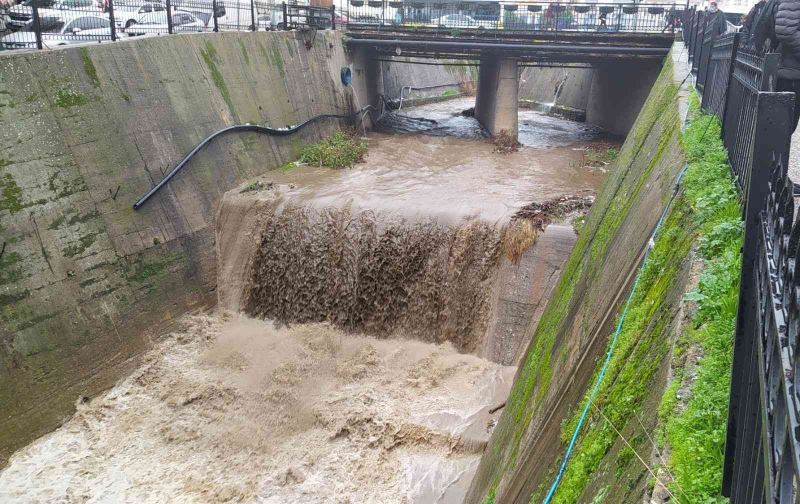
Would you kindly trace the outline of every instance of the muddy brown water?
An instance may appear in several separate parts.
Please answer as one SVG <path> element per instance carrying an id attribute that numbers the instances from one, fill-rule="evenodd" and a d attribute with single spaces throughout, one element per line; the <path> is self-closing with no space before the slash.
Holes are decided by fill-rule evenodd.
<path id="1" fill-rule="evenodd" d="M 264 190 L 242 192 L 241 188 L 226 193 L 217 220 L 218 287 L 221 308 L 243 309 L 264 321 L 223 312 L 184 317 L 181 328 L 154 346 L 138 370 L 104 395 L 78 405 L 78 413 L 59 429 L 16 453 L 0 475 L 0 502 L 294 502 L 461 503 L 499 413 L 487 413 L 506 399 L 525 335 L 531 332 L 576 237 L 569 222 L 554 223 L 542 231 L 511 217 L 526 204 L 597 189 L 604 171 L 583 166 L 584 147 L 600 134 L 591 127 L 520 110 L 520 151 L 499 155 L 474 120 L 457 114 L 473 102 L 463 98 L 401 111 L 405 114 L 436 120 L 436 127 L 418 131 L 369 133 L 367 161 L 348 170 L 302 167 L 266 175 Z"/>
<path id="2" fill-rule="evenodd" d="M 299 206 L 310 205 L 318 208 L 350 206 L 354 208 L 388 212 L 407 217 L 429 217 L 450 222 L 472 217 L 491 222 L 507 220 L 518 208 L 532 201 L 543 201 L 565 194 L 595 190 L 603 180 L 604 170 L 584 167 L 584 153 L 587 145 L 602 134 L 590 125 L 554 118 L 529 110 L 519 110 L 521 148 L 517 152 L 500 155 L 483 135 L 476 119 L 459 115 L 460 111 L 473 105 L 470 97 L 399 111 L 405 115 L 437 120 L 438 126 L 431 131 L 422 130 L 415 133 L 370 133 L 367 139 L 369 151 L 365 162 L 345 171 L 306 166 L 297 168 L 287 173 L 271 173 L 265 178 L 283 186 L 281 190 L 287 199 Z"/>
<path id="3" fill-rule="evenodd" d="M 520 111 L 520 147 L 515 153 L 499 154 L 475 119 L 459 113 L 471 104 L 471 99 L 460 99 L 399 111 L 384 129 L 396 126 L 404 116 L 402 132 L 369 134 L 366 162 L 341 170 L 304 166 L 263 177 L 269 190 L 226 198 L 220 218 L 228 221 L 241 220 L 240 212 L 252 210 L 253 201 L 260 200 L 265 216 L 249 233 L 259 237 L 247 269 L 242 305 L 249 315 L 291 323 L 330 322 L 343 329 L 384 337 L 410 337 L 436 343 L 451 342 L 459 351 L 479 354 L 504 364 L 515 364 L 525 333 L 557 276 L 560 265 L 574 241 L 574 233 L 552 233 L 548 253 L 533 253 L 541 229 L 510 222 L 513 215 L 526 205 L 594 191 L 603 179 L 603 170 L 585 166 L 585 146 L 600 134 L 590 125 L 552 118 L 533 111 Z M 534 293 L 524 285 L 518 277 L 534 283 Z M 551 256 L 556 250 L 562 253 L 555 261 Z"/>

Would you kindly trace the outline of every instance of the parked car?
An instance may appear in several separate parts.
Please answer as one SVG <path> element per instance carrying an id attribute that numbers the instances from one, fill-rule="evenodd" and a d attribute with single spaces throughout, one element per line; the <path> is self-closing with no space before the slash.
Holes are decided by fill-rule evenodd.
<path id="1" fill-rule="evenodd" d="M 166 11 L 158 11 L 145 14 L 140 17 L 137 22 L 126 29 L 126 33 L 130 36 L 136 36 L 148 34 L 168 33 L 168 21 Z M 206 30 L 206 24 L 191 13 L 177 10 L 172 13 L 172 18 L 173 32 L 199 32 Z"/>
<path id="2" fill-rule="evenodd" d="M 76 14 L 71 16 L 45 16 L 40 18 L 40 24 L 42 31 L 43 45 L 50 47 L 81 43 L 111 40 L 111 24 L 108 18 L 101 15 L 84 15 Z M 33 29 L 32 20 L 25 28 L 0 38 L 0 48 L 7 49 L 36 48 L 36 35 Z"/>
<path id="3" fill-rule="evenodd" d="M 118 1 L 114 2 L 114 12 L 115 24 L 118 29 L 126 29 L 132 25 L 138 23 L 140 18 L 144 15 L 153 12 L 166 11 L 166 4 L 156 1 L 133 1 Z"/>
<path id="4" fill-rule="evenodd" d="M 462 14 L 448 14 L 432 20 L 432 24 L 443 27 L 452 28 L 475 28 L 479 27 L 479 23 L 470 16 Z"/>
<path id="5" fill-rule="evenodd" d="M 64 13 L 81 14 L 101 13 L 103 11 L 94 0 L 37 0 L 39 13 L 40 18 L 45 16 L 56 17 L 63 17 Z M 28 23 L 32 21 L 33 16 L 32 5 L 33 0 L 24 0 L 22 3 L 11 8 L 8 14 L 9 18 L 9 28 L 17 30 L 24 29 Z"/>

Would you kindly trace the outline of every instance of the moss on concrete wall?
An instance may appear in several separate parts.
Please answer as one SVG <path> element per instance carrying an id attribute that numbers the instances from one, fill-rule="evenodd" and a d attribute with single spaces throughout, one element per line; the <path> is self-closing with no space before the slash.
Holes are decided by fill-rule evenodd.
<path id="1" fill-rule="evenodd" d="M 488 446 L 468 496 L 468 502 L 528 503 L 549 479 L 564 450 L 561 437 L 561 424 L 570 419 L 593 376 L 596 360 L 604 353 L 608 336 L 612 332 L 618 307 L 625 297 L 636 268 L 658 219 L 671 193 L 674 180 L 684 161 L 680 147 L 679 80 L 672 61 L 668 59 L 591 210 L 583 230 L 544 313 L 530 340 L 505 409 Z M 662 345 L 637 347 L 634 343 L 629 349 L 640 353 L 642 369 L 655 378 L 660 370 L 649 361 L 666 351 Z M 664 332 L 671 319 L 672 304 L 648 307 L 658 323 L 648 327 L 655 335 Z M 645 300 L 666 292 L 666 285 L 654 284 L 652 293 L 648 288 L 643 294 Z M 669 274 L 680 274 L 679 267 Z M 625 392 L 637 395 L 636 389 Z"/>
<path id="2" fill-rule="evenodd" d="M 248 134 L 224 137 L 213 143 L 142 210 L 134 213 L 130 205 L 205 136 L 237 121 L 283 126 L 323 113 L 349 111 L 351 100 L 339 81 L 339 69 L 347 63 L 338 33 L 319 32 L 310 50 L 294 33 L 223 33 L 158 37 L 61 50 L 1 55 L 0 66 L 0 244 L 6 243 L 0 267 L 0 466 L 14 448 L 55 426 L 81 394 L 91 395 L 117 378 L 148 341 L 146 329 L 156 330 L 187 310 L 215 302 L 214 216 L 220 196 L 231 187 L 299 155 L 299 147 L 333 131 L 336 122 L 320 123 L 304 130 L 297 138 L 270 138 Z"/>

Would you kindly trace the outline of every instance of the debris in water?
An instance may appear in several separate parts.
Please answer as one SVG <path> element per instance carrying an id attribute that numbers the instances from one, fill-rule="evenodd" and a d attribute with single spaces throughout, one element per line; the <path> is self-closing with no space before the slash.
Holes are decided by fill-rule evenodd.
<path id="1" fill-rule="evenodd" d="M 594 201 L 594 195 L 568 195 L 546 201 L 542 203 L 533 202 L 521 208 L 513 215 L 512 220 L 519 220 L 523 219 L 532 223 L 535 228 L 541 231 L 549 224 L 554 221 L 559 220 L 575 212 L 585 212 L 590 208 Z"/>
<path id="2" fill-rule="evenodd" d="M 517 138 L 506 130 L 502 130 L 491 139 L 495 147 L 493 151 L 501 153 L 507 153 L 516 152 L 521 145 Z"/>

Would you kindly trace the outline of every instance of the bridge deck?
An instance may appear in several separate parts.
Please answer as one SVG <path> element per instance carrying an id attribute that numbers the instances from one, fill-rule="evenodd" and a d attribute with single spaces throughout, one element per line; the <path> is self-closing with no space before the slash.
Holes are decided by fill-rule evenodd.
<path id="1" fill-rule="evenodd" d="M 520 61 L 531 62 L 585 63 L 594 64 L 609 61 L 641 59 L 661 59 L 667 54 L 674 40 L 674 33 L 653 33 L 514 31 L 508 30 L 488 32 L 484 30 L 460 30 L 456 33 L 425 27 L 367 27 L 348 25 L 346 42 L 350 46 L 373 46 L 381 57 L 405 56 L 424 58 L 474 59 L 489 53 L 517 57 Z"/>

